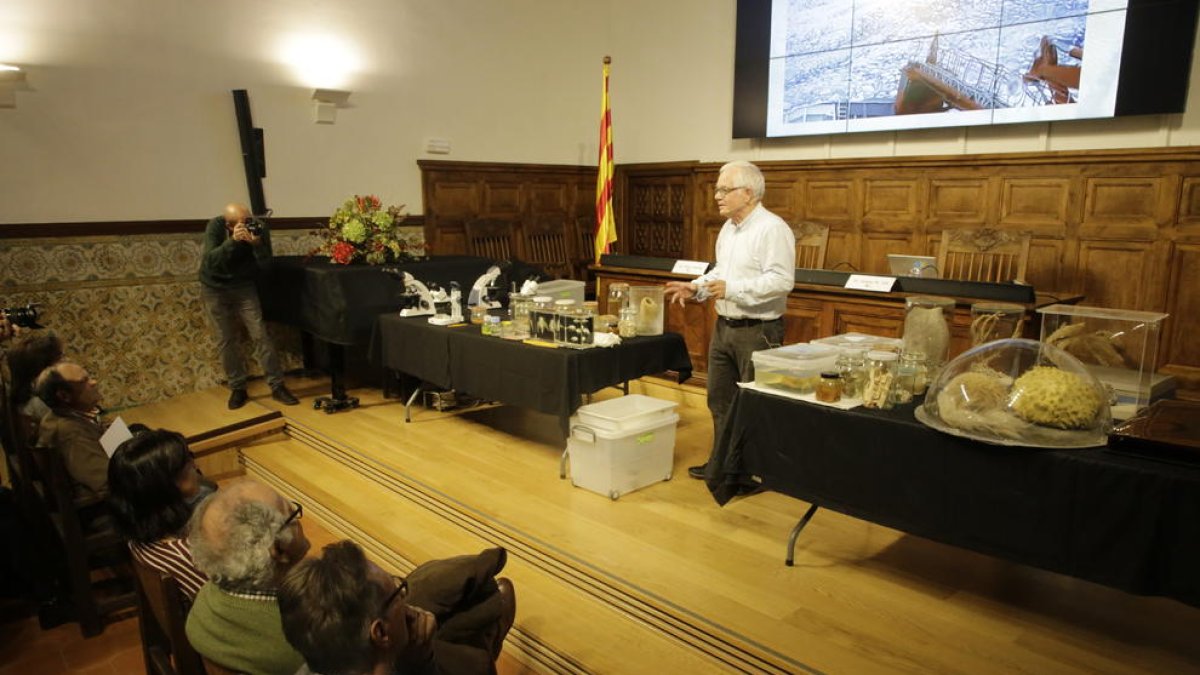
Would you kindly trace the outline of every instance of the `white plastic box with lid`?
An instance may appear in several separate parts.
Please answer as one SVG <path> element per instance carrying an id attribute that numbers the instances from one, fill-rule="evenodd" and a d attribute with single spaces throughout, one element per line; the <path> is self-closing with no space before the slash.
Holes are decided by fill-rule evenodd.
<path id="1" fill-rule="evenodd" d="M 582 305 L 585 300 L 585 282 L 571 279 L 557 279 L 538 283 L 536 295 L 541 296 L 547 296 L 555 300 L 569 299 L 574 300 L 577 305 Z"/>
<path id="2" fill-rule="evenodd" d="M 835 370 L 838 353 L 837 348 L 827 345 L 808 343 L 801 343 L 765 350 L 757 351 L 752 354 L 756 386 L 769 388 L 791 393 L 807 394 L 813 392 L 820 379 L 822 372 Z"/>
<path id="3" fill-rule="evenodd" d="M 903 340 L 896 338 L 892 338 L 855 332 L 849 332 L 841 334 L 820 338 L 812 340 L 811 344 L 818 344 L 841 348 L 845 347 L 862 348 L 869 350 L 877 349 L 894 350 L 899 351 L 903 345 Z"/>
<path id="4" fill-rule="evenodd" d="M 563 461 L 569 460 L 571 484 L 616 500 L 625 494 L 672 477 L 676 425 L 679 417 L 675 410 L 677 403 L 636 394 L 581 406 L 571 420 L 571 428 Z"/>

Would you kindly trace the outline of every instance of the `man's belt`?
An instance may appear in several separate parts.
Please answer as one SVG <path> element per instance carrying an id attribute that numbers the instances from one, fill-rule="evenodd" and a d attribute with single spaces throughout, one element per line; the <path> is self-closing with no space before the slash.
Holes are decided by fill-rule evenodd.
<path id="1" fill-rule="evenodd" d="M 732 318 L 720 316 L 717 319 L 726 326 L 735 328 L 757 326 L 761 324 L 776 322 L 782 320 L 779 318 L 770 319 L 748 318 Z"/>

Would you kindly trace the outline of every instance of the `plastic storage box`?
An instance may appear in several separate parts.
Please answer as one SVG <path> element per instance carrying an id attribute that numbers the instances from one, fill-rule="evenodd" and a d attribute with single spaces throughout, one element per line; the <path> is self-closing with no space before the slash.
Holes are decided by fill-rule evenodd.
<path id="1" fill-rule="evenodd" d="M 1162 313 L 1055 304 L 1036 310 L 1042 315 L 1041 342 L 1056 346 L 1080 360 L 1096 378 L 1113 389 L 1117 399 L 1112 408 L 1113 419 L 1127 419 L 1149 406 L 1152 401 L 1171 392 L 1174 382 L 1169 378 L 1155 376 L 1161 325 L 1169 315 Z"/>
<path id="2" fill-rule="evenodd" d="M 672 477 L 676 425 L 680 416 L 674 412 L 676 403 L 639 395 L 631 395 L 581 407 L 571 421 L 571 433 L 567 440 L 565 456 L 569 459 L 571 484 L 616 500 L 624 494 Z"/>
<path id="3" fill-rule="evenodd" d="M 757 351 L 752 354 L 756 385 L 787 392 L 804 394 L 812 392 L 819 381 L 821 372 L 835 370 L 838 353 L 837 348 L 827 345 L 807 343 L 789 345 L 772 349 Z"/>
<path id="4" fill-rule="evenodd" d="M 901 350 L 903 343 L 902 339 L 852 332 L 812 340 L 811 344 L 817 344 L 835 347 L 856 347 L 871 350 L 879 349 L 897 351 Z"/>
<path id="5" fill-rule="evenodd" d="M 553 300 L 570 299 L 575 301 L 576 305 L 582 305 L 585 300 L 585 282 L 569 279 L 560 279 L 538 283 L 536 295 L 541 296 L 550 296 Z"/>

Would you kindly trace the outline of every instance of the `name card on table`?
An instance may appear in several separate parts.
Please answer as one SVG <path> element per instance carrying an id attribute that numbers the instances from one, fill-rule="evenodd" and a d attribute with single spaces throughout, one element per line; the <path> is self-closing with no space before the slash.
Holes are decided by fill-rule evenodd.
<path id="1" fill-rule="evenodd" d="M 703 261 L 681 260 L 677 260 L 672 268 L 672 272 L 678 274 L 683 274 L 697 276 L 704 274 L 708 267 L 708 262 Z"/>
<path id="2" fill-rule="evenodd" d="M 891 292 L 896 281 L 895 277 L 869 275 L 855 274 L 851 274 L 844 284 L 844 288 L 849 289 L 876 292 Z"/>

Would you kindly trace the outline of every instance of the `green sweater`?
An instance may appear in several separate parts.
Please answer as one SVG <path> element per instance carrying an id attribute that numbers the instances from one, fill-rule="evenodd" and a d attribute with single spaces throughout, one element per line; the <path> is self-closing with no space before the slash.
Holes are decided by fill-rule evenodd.
<path id="1" fill-rule="evenodd" d="M 195 650 L 216 663 L 234 671 L 258 675 L 294 675 L 304 662 L 303 657 L 290 646 L 283 633 L 278 602 L 273 598 L 254 599 L 235 596 L 220 589 L 211 582 L 201 588 L 187 617 L 186 634 Z"/>
<path id="2" fill-rule="evenodd" d="M 199 276 L 201 283 L 208 287 L 220 289 L 251 286 L 260 271 L 269 268 L 272 257 L 272 248 L 269 228 L 264 224 L 260 244 L 254 245 L 233 239 L 222 216 L 217 216 L 209 221 L 206 227 Z"/>

